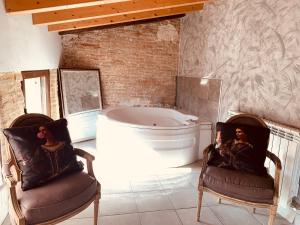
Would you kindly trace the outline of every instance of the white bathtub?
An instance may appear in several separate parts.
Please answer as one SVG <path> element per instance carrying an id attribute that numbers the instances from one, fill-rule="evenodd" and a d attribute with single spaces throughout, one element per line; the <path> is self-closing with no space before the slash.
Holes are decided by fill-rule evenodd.
<path id="1" fill-rule="evenodd" d="M 97 124 L 97 143 L 96 164 L 107 164 L 107 166 L 112 163 L 118 167 L 133 172 L 137 170 L 159 168 L 176 167 L 192 163 L 198 159 L 199 143 L 199 134 L 200 124 L 198 118 L 194 116 L 184 114 L 172 109 L 148 107 L 115 107 L 103 111 L 98 117 Z"/>

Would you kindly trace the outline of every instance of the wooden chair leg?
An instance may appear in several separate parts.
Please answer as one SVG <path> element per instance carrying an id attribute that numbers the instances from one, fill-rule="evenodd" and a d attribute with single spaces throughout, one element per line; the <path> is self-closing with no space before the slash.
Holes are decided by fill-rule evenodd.
<path id="1" fill-rule="evenodd" d="M 277 206 L 272 206 L 271 205 L 269 218 L 268 225 L 273 225 L 276 215 L 277 211 Z"/>
<path id="2" fill-rule="evenodd" d="M 221 198 L 219 198 L 218 201 L 219 204 L 221 204 Z"/>
<path id="3" fill-rule="evenodd" d="M 256 212 L 256 208 L 253 208 L 253 214 L 257 213 Z"/>
<path id="4" fill-rule="evenodd" d="M 99 198 L 97 198 L 96 200 L 95 198 L 94 205 L 94 225 L 97 225 L 98 221 L 98 217 L 99 207 Z"/>
<path id="5" fill-rule="evenodd" d="M 26 224 L 25 219 L 26 218 L 19 218 L 13 210 L 11 204 L 9 207 L 9 214 L 8 214 L 11 225 L 24 225 Z"/>
<path id="6" fill-rule="evenodd" d="M 9 217 L 11 225 L 26 225 L 25 217 L 22 214 L 21 209 L 17 207 L 16 211 L 13 206 L 13 204 L 11 198 L 9 200 L 9 208 L 8 206 L 9 213 Z M 18 212 L 17 214 L 17 210 L 19 210 Z"/>
<path id="7" fill-rule="evenodd" d="M 99 203 L 101 196 L 101 187 L 99 183 L 97 185 L 97 195 L 94 202 L 94 225 L 97 225 L 98 221 L 98 217 L 99 207 L 100 203 Z"/>
<path id="8" fill-rule="evenodd" d="M 202 206 L 203 189 L 203 187 L 200 187 L 198 193 L 198 199 L 197 214 L 197 222 L 200 222 L 201 206 Z"/>

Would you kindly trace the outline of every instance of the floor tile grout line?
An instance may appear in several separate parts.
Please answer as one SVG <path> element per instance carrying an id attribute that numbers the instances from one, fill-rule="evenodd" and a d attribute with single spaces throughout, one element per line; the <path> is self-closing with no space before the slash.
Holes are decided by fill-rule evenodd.
<path id="1" fill-rule="evenodd" d="M 141 214 L 139 213 L 137 213 L 138 218 L 139 222 L 139 225 L 143 225 L 142 224 Z"/>
<path id="2" fill-rule="evenodd" d="M 264 225 L 264 223 L 258 220 L 253 214 L 254 213 L 250 213 L 245 207 L 244 209 L 257 221 L 258 221 L 259 224 Z M 275 217 L 274 221 L 274 223 L 276 219 Z"/>
<path id="3" fill-rule="evenodd" d="M 131 213 L 118 214 L 108 215 L 99 215 L 98 218 L 98 224 L 100 224 L 102 218 L 105 217 L 123 216 L 124 215 L 135 215 L 135 213 L 138 217 L 139 223 L 139 225 L 143 225 L 141 223 L 140 213 L 136 212 Z M 89 219 L 93 219 L 93 217 L 81 217 L 79 218 L 71 218 L 68 220 L 78 220 Z"/>
<path id="4" fill-rule="evenodd" d="M 124 194 L 125 195 L 131 195 L 134 199 L 134 200 L 136 211 L 136 212 L 140 213 L 137 202 L 137 197 L 139 193 L 143 193 L 158 192 L 165 196 L 166 196 L 172 207 L 172 209 L 154 210 L 142 211 L 142 213 L 145 212 L 164 211 L 162 210 L 176 210 L 181 209 L 196 208 L 192 206 L 190 207 L 181 207 L 177 208 L 174 204 L 172 200 L 167 192 L 167 191 L 185 190 L 190 190 L 190 189 L 194 190 L 194 188 L 184 188 L 180 189 L 166 189 L 154 191 L 150 191 L 134 192 L 129 192 L 118 194 L 106 194 L 107 196 L 120 195 Z M 105 215 L 101 214 L 104 216 L 118 215 L 120 214 L 107 214 Z M 126 214 L 125 212 L 124 214 Z"/>
<path id="5" fill-rule="evenodd" d="M 117 194 L 123 194 L 134 193 L 147 192 L 164 191 L 168 191 L 185 190 L 190 190 L 188 189 L 196 190 L 197 192 L 197 187 L 191 186 L 193 187 L 187 188 L 164 188 L 160 189 L 148 190 L 130 191 L 122 192 L 108 192 L 102 191 L 102 194 L 108 195 Z"/>
<path id="6" fill-rule="evenodd" d="M 158 212 L 163 211 L 175 211 L 182 225 L 183 223 L 178 213 L 178 210 L 191 209 L 197 208 L 195 207 L 184 207 L 186 208 L 170 209 L 156 210 L 152 210 L 140 212 L 134 212 L 117 214 L 105 215 L 99 215 L 98 218 L 100 219 L 103 217 L 109 217 L 127 215 L 132 215 L 137 214 L 139 218 L 139 224 L 142 225 L 141 223 L 141 219 L 140 215 L 144 213 Z M 251 213 L 245 208 L 234 205 L 228 204 L 231 206 L 239 208 L 244 208 L 242 209 L 247 211 L 259 224 L 264 225 L 264 223 L 260 221 Z M 219 216 L 212 210 L 210 206 L 203 206 L 204 208 L 208 208 L 211 212 L 217 219 L 220 223 L 220 224 L 224 225 L 226 225 L 222 223 Z M 94 217 L 90 216 L 92 217 L 78 217 L 72 218 L 69 220 L 76 220 L 87 219 L 91 219 Z M 267 216 L 269 215 L 262 214 L 260 215 Z M 214 206 L 218 206 L 220 204 L 218 204 Z"/>
<path id="7" fill-rule="evenodd" d="M 151 212 L 160 211 L 169 210 L 173 210 L 175 209 L 174 205 L 173 205 L 171 200 L 169 199 L 167 194 L 162 191 L 164 190 L 161 190 L 160 193 L 162 196 L 166 197 L 168 201 L 171 205 L 172 208 L 170 209 L 161 209 L 155 210 L 155 209 L 153 210 L 139 211 L 139 207 L 138 209 L 139 213 Z"/>
<path id="8" fill-rule="evenodd" d="M 184 224 L 180 217 L 178 213 L 178 210 L 187 209 L 193 209 L 196 207 L 191 207 L 189 208 L 172 209 L 157 210 L 141 212 L 126 213 L 122 214 L 107 215 L 103 215 L 98 217 L 100 219 L 104 217 L 120 216 L 125 215 L 132 215 L 136 214 L 138 215 L 139 223 L 141 225 L 142 225 L 141 216 L 141 214 L 148 213 L 159 212 L 163 212 L 167 211 L 170 212 L 174 211 L 178 220 L 180 223 L 182 225 Z M 85 218 L 72 218 L 75 219 L 87 219 Z M 91 219 L 93 218 L 91 217 L 86 217 Z"/>
<path id="9" fill-rule="evenodd" d="M 220 217 L 209 207 L 208 208 L 217 219 L 220 223 L 221 225 L 225 225 L 227 224 L 222 223 L 222 221 Z"/>
<path id="10" fill-rule="evenodd" d="M 115 216 L 126 215 L 127 215 L 139 213 L 141 214 L 146 213 L 158 212 L 163 211 L 169 211 L 176 210 L 174 211 L 181 210 L 189 209 L 193 209 L 196 207 L 187 207 L 185 208 L 181 208 L 175 209 L 177 208 L 170 209 L 154 210 L 145 211 L 137 212 L 139 211 L 135 212 L 121 213 L 111 214 L 101 215 L 97 217 Z M 92 217 L 81 217 L 84 218 L 94 218 Z M 77 217 L 78 218 L 72 218 L 75 219 L 81 219 Z"/>
<path id="11" fill-rule="evenodd" d="M 137 213 L 140 214 L 146 213 L 161 212 L 166 212 L 166 211 L 170 212 L 174 212 L 176 215 L 176 217 L 181 225 L 183 225 L 182 221 L 181 220 L 179 215 L 178 214 L 176 209 L 167 209 L 165 210 L 159 210 L 146 212 Z"/>
<path id="12" fill-rule="evenodd" d="M 263 223 L 256 218 L 256 217 L 252 215 L 252 218 L 253 216 L 255 220 L 258 221 L 259 224 L 264 225 L 264 223 Z M 276 219 L 275 217 L 274 221 L 274 223 Z"/>
<path id="13" fill-rule="evenodd" d="M 264 223 L 260 221 L 250 212 L 242 205 L 228 204 L 220 203 L 224 205 L 230 205 L 231 207 L 235 207 L 240 209 L 246 212 L 253 218 L 255 218 L 253 219 L 259 223 L 259 224 L 264 225 Z M 218 219 L 221 223 L 222 225 L 226 225 L 222 223 L 218 216 L 213 210 L 213 209 L 210 208 L 213 206 L 207 206 Z M 220 205 L 220 204 L 216 204 L 218 205 L 214 205 L 213 207 Z M 266 216 L 268 215 L 262 214 L 265 216 Z M 276 217 L 275 220 L 277 219 Z"/>
<path id="14" fill-rule="evenodd" d="M 172 200 L 169 195 L 166 191 L 167 190 L 163 190 L 163 191 L 166 195 L 172 205 L 175 210 L 176 208 Z"/>
<path id="15" fill-rule="evenodd" d="M 255 219 L 259 224 L 264 225 L 264 224 L 257 219 L 252 213 L 247 210 L 248 209 L 243 206 L 245 205 L 233 205 L 233 206 L 241 209 L 245 211 Z"/>
<path id="16" fill-rule="evenodd" d="M 184 224 L 179 215 L 176 209 L 175 208 L 175 212 L 179 221 L 181 224 L 181 225 L 185 225 Z"/>

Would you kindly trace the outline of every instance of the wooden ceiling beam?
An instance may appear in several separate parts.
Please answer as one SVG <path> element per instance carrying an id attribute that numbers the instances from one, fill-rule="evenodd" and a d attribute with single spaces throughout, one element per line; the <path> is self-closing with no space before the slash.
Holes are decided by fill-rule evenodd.
<path id="1" fill-rule="evenodd" d="M 130 1 L 128 0 L 5 0 L 5 4 L 6 12 L 12 14 L 19 14 L 44 12 L 56 10 L 60 10 L 74 8 L 91 6 L 102 5 L 106 4 L 123 2 Z"/>
<path id="2" fill-rule="evenodd" d="M 139 1 L 135 0 L 131 0 L 126 2 L 114 3 L 103 5 L 61 10 L 34 14 L 32 16 L 33 24 L 38 24 L 49 25 L 59 23 L 72 22 L 79 21 L 85 19 L 104 18 L 110 16 L 114 16 L 135 13 L 139 13 L 154 10 L 166 9 L 174 7 L 185 6 L 193 5 L 206 2 L 209 0 L 159 0 L 161 1 L 153 0 L 145 0 Z"/>
<path id="3" fill-rule="evenodd" d="M 189 12 L 198 11 L 203 9 L 203 3 L 197 3 L 197 4 L 185 6 L 181 6 L 165 9 L 155 10 L 151 10 L 144 12 L 136 12 L 136 13 L 120 15 L 103 18 L 95 19 L 91 19 L 74 22 L 65 23 L 59 24 L 49 25 L 48 28 L 49 31 L 64 31 L 80 29 L 101 26 L 115 24 L 135 21 L 155 18 L 187 13 Z"/>

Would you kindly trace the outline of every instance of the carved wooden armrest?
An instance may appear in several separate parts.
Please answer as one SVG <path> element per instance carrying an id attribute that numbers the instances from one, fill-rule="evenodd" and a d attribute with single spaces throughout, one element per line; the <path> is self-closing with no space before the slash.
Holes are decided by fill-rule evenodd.
<path id="1" fill-rule="evenodd" d="M 14 210 L 11 211 L 15 217 L 19 218 L 21 222 L 20 224 L 26 224 L 25 223 L 25 218 L 22 213 L 22 211 L 20 207 L 19 202 L 17 197 L 16 186 L 18 182 L 18 177 L 20 176 L 20 172 L 15 166 L 12 161 L 7 161 L 9 162 L 5 162 L 2 167 L 2 171 L 5 182 L 7 185 L 9 189 L 9 193 L 11 202 L 11 206 Z M 16 173 L 14 176 L 14 172 Z"/>
<path id="2" fill-rule="evenodd" d="M 266 155 L 275 165 L 275 170 L 274 185 L 274 189 L 275 193 L 274 194 L 274 198 L 273 200 L 276 204 L 278 199 L 279 193 L 279 188 L 280 176 L 282 168 L 280 159 L 274 154 L 268 151 L 267 150 Z"/>
<path id="3" fill-rule="evenodd" d="M 280 159 L 274 154 L 272 152 L 268 151 L 266 151 L 266 155 L 270 160 L 271 158 L 271 160 L 275 165 L 276 169 L 281 170 L 282 168 Z"/>
<path id="4" fill-rule="evenodd" d="M 210 150 L 211 152 L 213 148 L 213 144 L 211 144 L 205 148 L 203 152 L 203 160 L 202 165 L 203 167 L 206 166 L 206 165 L 208 161 L 208 156 L 210 152 Z"/>
<path id="5" fill-rule="evenodd" d="M 92 165 L 92 161 L 96 158 L 95 157 L 89 153 L 81 149 L 75 148 L 74 147 L 75 154 L 81 157 L 86 159 L 87 165 L 88 174 L 94 177 L 95 177 L 94 174 Z"/>
<path id="6" fill-rule="evenodd" d="M 11 171 L 11 169 L 13 166 L 14 165 L 10 162 L 7 162 L 3 164 L 2 169 L 3 176 L 5 181 L 9 188 L 15 187 L 16 186 L 18 181 L 17 180 Z"/>
<path id="7" fill-rule="evenodd" d="M 93 155 L 81 149 L 75 148 L 74 147 L 75 154 L 83 158 L 84 158 L 89 161 L 93 161 L 95 158 Z"/>
<path id="8" fill-rule="evenodd" d="M 202 183 L 203 174 L 207 167 L 208 158 L 209 154 L 212 150 L 213 148 L 213 144 L 211 144 L 205 148 L 203 152 L 203 156 L 202 167 L 199 179 L 199 184 Z"/>

